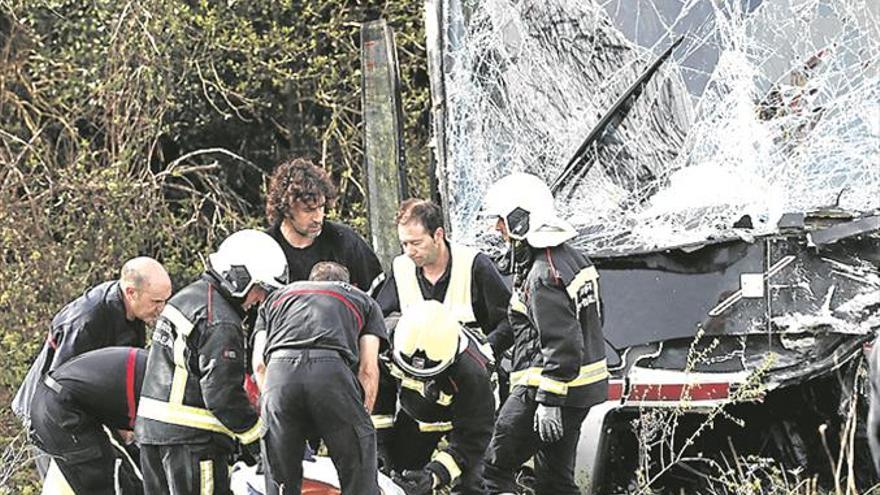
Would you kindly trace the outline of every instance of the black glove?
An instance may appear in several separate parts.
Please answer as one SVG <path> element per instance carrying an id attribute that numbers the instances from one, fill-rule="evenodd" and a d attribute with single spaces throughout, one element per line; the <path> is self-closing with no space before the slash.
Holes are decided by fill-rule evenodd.
<path id="1" fill-rule="evenodd" d="M 406 470 L 399 476 L 394 476 L 393 480 L 402 488 L 407 495 L 432 495 L 436 480 L 432 471 L 422 469 L 417 471 Z"/>
<path id="2" fill-rule="evenodd" d="M 388 454 L 387 449 L 377 448 L 377 467 L 379 471 L 388 476 L 391 476 L 392 468 L 390 459 L 390 455 Z"/>
<path id="3" fill-rule="evenodd" d="M 248 466 L 252 466 L 257 465 L 259 470 L 262 463 L 262 459 L 260 445 L 260 441 L 255 441 L 248 444 L 241 444 L 241 460 Z"/>

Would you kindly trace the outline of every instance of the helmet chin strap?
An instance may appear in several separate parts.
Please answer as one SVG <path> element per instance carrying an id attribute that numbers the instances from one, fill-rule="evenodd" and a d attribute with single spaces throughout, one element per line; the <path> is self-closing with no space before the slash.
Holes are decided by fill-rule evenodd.
<path id="1" fill-rule="evenodd" d="M 512 272 L 514 276 L 514 286 L 518 288 L 524 284 L 533 261 L 533 253 L 531 248 L 526 241 L 521 241 L 511 240 L 511 254 Z"/>

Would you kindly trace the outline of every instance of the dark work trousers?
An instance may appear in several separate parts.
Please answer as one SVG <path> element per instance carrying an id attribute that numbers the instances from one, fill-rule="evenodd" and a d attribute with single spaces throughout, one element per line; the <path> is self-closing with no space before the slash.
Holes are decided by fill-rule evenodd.
<path id="1" fill-rule="evenodd" d="M 445 432 L 423 432 L 419 430 L 418 423 L 403 411 L 399 410 L 396 416 L 391 439 L 390 454 L 393 468 L 399 472 L 403 470 L 420 470 L 429 462 Z M 482 465 L 478 463 L 462 472 L 461 476 L 453 487 L 451 494 L 478 495 L 483 493 L 481 475 Z"/>
<path id="2" fill-rule="evenodd" d="M 301 492 L 302 476 L 302 463 L 306 438 L 321 437 L 326 445 L 340 479 L 342 492 L 346 495 L 375 495 L 379 493 L 377 474 L 376 434 L 369 415 L 363 404 L 362 391 L 355 375 L 338 353 L 330 350 L 279 350 L 271 355 L 267 368 L 265 387 L 261 400 L 263 425 L 262 445 L 268 495 L 297 494 Z"/>
<path id="3" fill-rule="evenodd" d="M 528 459 L 534 456 L 536 481 L 535 494 L 542 495 L 580 494 L 574 479 L 576 449 L 582 423 L 590 408 L 562 407 L 563 437 L 555 443 L 543 443 L 534 429 L 534 415 L 537 405 L 535 401 L 535 390 L 524 387 L 515 387 L 500 411 L 487 452 L 483 476 L 487 493 L 492 494 L 516 492 L 515 474 Z"/>
<path id="4" fill-rule="evenodd" d="M 231 495 L 230 483 L 228 469 L 229 456 L 227 451 L 207 442 L 206 444 L 149 445 L 141 445 L 141 466 L 143 471 L 145 494 L 152 495 Z"/>
<path id="5" fill-rule="evenodd" d="M 102 425 L 90 417 L 73 402 L 63 388 L 54 382 L 54 390 L 41 381 L 35 390 L 31 412 L 31 434 L 38 448 L 50 454 L 57 464 L 62 475 L 77 495 L 94 495 L 143 494 L 143 487 L 131 464 L 111 444 L 109 438 Z M 120 492 L 115 489 L 118 485 Z"/>

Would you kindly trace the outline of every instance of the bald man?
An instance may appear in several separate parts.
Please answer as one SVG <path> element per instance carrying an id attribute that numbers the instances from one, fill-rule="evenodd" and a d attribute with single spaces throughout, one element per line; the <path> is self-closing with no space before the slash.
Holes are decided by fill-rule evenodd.
<path id="1" fill-rule="evenodd" d="M 148 257 L 137 257 L 127 261 L 122 267 L 119 279 L 102 283 L 86 291 L 83 295 L 66 305 L 53 319 L 46 341 L 18 391 L 12 405 L 14 411 L 27 425 L 30 414 L 30 402 L 36 387 L 44 374 L 55 369 L 71 358 L 92 350 L 112 346 L 145 347 L 145 325 L 155 323 L 172 291 L 171 281 L 164 267 L 157 261 Z"/>

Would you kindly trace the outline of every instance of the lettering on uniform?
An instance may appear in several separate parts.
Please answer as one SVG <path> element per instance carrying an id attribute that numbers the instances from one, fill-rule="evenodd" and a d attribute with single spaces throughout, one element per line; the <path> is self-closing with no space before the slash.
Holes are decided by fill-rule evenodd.
<path id="1" fill-rule="evenodd" d="M 221 357 L 228 360 L 237 360 L 238 356 L 237 352 L 233 349 L 226 349 L 221 353 Z"/>
<path id="2" fill-rule="evenodd" d="M 163 346 L 173 349 L 174 338 L 172 332 L 171 324 L 167 320 L 160 318 L 156 324 L 155 331 L 153 332 L 152 339 L 153 344 L 157 344 Z"/>
<path id="3" fill-rule="evenodd" d="M 592 304 L 597 304 L 597 311 L 599 311 L 598 304 L 598 292 L 596 289 L 596 285 L 595 281 L 587 281 L 578 289 L 577 296 L 577 312 L 579 315 L 582 310 L 587 308 Z"/>

